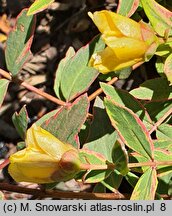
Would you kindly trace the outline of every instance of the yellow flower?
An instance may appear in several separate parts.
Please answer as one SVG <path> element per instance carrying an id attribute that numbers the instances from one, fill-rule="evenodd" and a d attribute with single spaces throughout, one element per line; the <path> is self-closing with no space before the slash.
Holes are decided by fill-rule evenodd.
<path id="1" fill-rule="evenodd" d="M 118 70 L 131 66 L 139 62 L 145 62 L 145 56 L 149 49 L 157 40 L 156 36 L 150 27 L 143 23 L 138 23 L 131 19 L 109 11 L 104 10 L 102 11 L 98 11 L 93 14 L 89 12 L 88 14 L 91 18 L 102 34 L 102 38 L 107 46 L 103 51 L 93 54 L 90 60 L 89 65 L 95 68 L 100 72 L 105 74 L 111 71 Z M 157 45 L 152 48 L 156 49 Z"/>
<path id="2" fill-rule="evenodd" d="M 47 131 L 38 126 L 34 125 L 27 131 L 26 140 L 26 148 L 10 156 L 10 163 L 8 171 L 15 181 L 19 182 L 23 181 L 27 182 L 42 183 L 48 183 L 61 181 L 65 181 L 73 178 L 80 169 L 80 162 L 78 152 L 72 145 L 63 143 Z"/>

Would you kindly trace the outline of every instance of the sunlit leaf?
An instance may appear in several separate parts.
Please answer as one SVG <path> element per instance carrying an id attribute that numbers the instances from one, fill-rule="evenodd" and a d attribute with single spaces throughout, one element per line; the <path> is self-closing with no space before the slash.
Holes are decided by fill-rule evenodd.
<path id="1" fill-rule="evenodd" d="M 167 78 L 170 83 L 171 86 L 172 84 L 172 54 L 170 54 L 165 61 L 164 68 L 164 72 Z"/>
<path id="2" fill-rule="evenodd" d="M 124 0 L 119 0 L 119 1 L 117 9 L 117 13 L 118 13 L 124 16 L 130 17 L 136 10 L 139 5 L 139 0 L 126 0 L 128 1 Z"/>
<path id="3" fill-rule="evenodd" d="M 0 108 L 2 104 L 7 91 L 8 85 L 9 85 L 9 81 L 6 79 L 0 79 Z"/>
<path id="4" fill-rule="evenodd" d="M 130 199 L 133 200 L 152 200 L 154 199 L 157 186 L 157 178 L 156 169 L 152 168 L 148 168 L 145 173 L 140 177 L 133 191 Z"/>
<path id="5" fill-rule="evenodd" d="M 24 9 L 18 16 L 17 18 L 16 25 L 13 30 L 9 33 L 8 38 L 6 43 L 5 56 L 7 66 L 8 70 L 12 73 L 13 76 L 17 75 L 21 70 L 24 64 L 29 60 L 31 53 L 30 48 L 32 43 L 34 30 L 35 28 L 35 17 L 33 16 L 29 16 L 29 18 L 26 14 L 28 9 Z"/>
<path id="6" fill-rule="evenodd" d="M 70 62 L 71 60 L 71 59 L 75 54 L 75 49 L 74 51 L 73 47 L 69 47 L 68 51 L 66 53 L 65 59 L 64 57 L 60 62 L 58 66 L 58 68 L 56 72 L 56 74 L 54 86 L 54 90 L 58 98 L 59 98 L 63 99 L 63 95 L 62 94 L 60 85 L 61 83 L 61 78 L 63 75 L 64 70 L 65 66 L 69 60 Z"/>
<path id="7" fill-rule="evenodd" d="M 26 108 L 26 106 L 23 106 L 19 113 L 15 112 L 12 117 L 13 124 L 14 124 L 19 134 L 24 141 L 26 133 L 26 132 L 28 124 L 28 116 Z"/>
<path id="8" fill-rule="evenodd" d="M 154 78 L 156 79 L 151 79 L 146 81 L 142 84 L 141 84 L 139 88 L 136 88 L 129 92 L 133 95 L 133 96 L 139 99 L 146 100 L 152 100 L 150 101 L 157 100 L 172 99 L 172 88 L 169 84 L 167 80 L 163 78 Z"/>
<path id="9" fill-rule="evenodd" d="M 172 125 L 166 124 L 160 124 L 162 125 L 158 126 L 158 129 L 156 133 L 158 139 L 169 140 L 171 140 L 172 143 Z"/>
<path id="10" fill-rule="evenodd" d="M 172 12 L 168 10 L 159 4 L 154 0 L 141 0 L 142 5 L 146 14 L 152 25 L 155 31 L 161 36 L 165 36 L 165 35 L 168 30 L 168 34 L 169 36 L 172 35 L 172 16 Z"/>
<path id="11" fill-rule="evenodd" d="M 126 107 L 130 109 L 139 116 L 139 117 L 144 123 L 148 129 L 150 129 L 152 124 L 151 120 L 148 114 L 141 103 L 129 93 L 127 91 L 120 89 L 115 88 L 110 85 L 104 83 L 100 83 L 101 88 L 108 98 L 110 98 L 118 104 Z"/>
<path id="12" fill-rule="evenodd" d="M 107 161 L 105 157 L 102 154 L 94 152 L 94 151 L 84 149 L 79 151 L 80 158 L 82 162 L 82 163 L 86 164 L 101 165 L 107 165 Z M 84 179 L 82 179 L 86 183 L 94 183 L 99 182 L 105 179 L 109 176 L 112 171 L 113 170 L 106 170 L 108 169 L 102 170 L 93 170 L 95 169 L 91 170 L 82 175 L 81 174 L 81 179 L 84 176 Z M 80 177 L 78 180 L 80 179 L 81 181 Z"/>
<path id="13" fill-rule="evenodd" d="M 49 5 L 55 1 L 56 0 L 35 0 L 35 1 L 30 7 L 28 11 L 27 15 L 32 15 L 44 10 L 47 8 L 48 8 Z"/>
<path id="14" fill-rule="evenodd" d="M 153 147 L 153 143 L 147 130 L 145 126 L 141 120 L 139 119 L 137 115 L 132 112 L 132 111 L 125 107 L 120 106 L 111 100 L 106 99 L 105 102 L 105 106 L 110 119 L 112 124 L 118 132 L 122 140 L 127 146 L 140 154 L 146 158 L 149 159 L 153 158 L 153 150 L 152 152 Z"/>
<path id="15" fill-rule="evenodd" d="M 74 51 L 70 48 L 67 53 L 66 57 L 60 62 L 56 72 L 56 76 L 54 88 L 57 95 L 61 100 L 64 100 L 69 101 L 86 91 L 96 78 L 99 74 L 97 70 L 91 67 L 88 67 L 88 64 L 89 60 L 93 53 L 103 49 L 105 45 L 103 41 L 101 40 L 100 35 L 95 38 L 90 43 L 83 47 L 78 50 L 74 56 Z"/>
<path id="16" fill-rule="evenodd" d="M 63 142 L 66 142 L 71 144 L 76 147 L 79 145 L 78 134 L 83 123 L 85 122 L 88 110 L 89 104 L 87 95 L 83 95 L 78 98 L 70 105 L 60 108 L 54 115 L 54 111 L 52 112 L 53 116 L 50 115 L 50 118 L 46 119 L 46 121 L 41 124 L 41 127 L 48 131 L 56 137 Z"/>

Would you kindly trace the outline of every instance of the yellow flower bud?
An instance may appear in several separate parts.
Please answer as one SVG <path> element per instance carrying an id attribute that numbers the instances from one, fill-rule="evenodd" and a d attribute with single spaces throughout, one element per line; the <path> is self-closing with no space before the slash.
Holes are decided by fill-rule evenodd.
<path id="1" fill-rule="evenodd" d="M 26 148 L 10 156 L 10 164 L 8 169 L 10 174 L 14 179 L 15 181 L 19 182 L 23 181 L 27 182 L 42 183 L 48 183 L 61 181 L 65 181 L 73 178 L 77 174 L 80 169 L 80 162 L 78 152 L 72 145 L 64 143 L 59 140 L 47 131 L 38 126 L 34 125 L 27 131 L 26 140 Z"/>
<path id="2" fill-rule="evenodd" d="M 103 51 L 93 54 L 90 60 L 89 65 L 97 69 L 101 73 L 105 74 L 111 71 L 119 70 L 133 65 L 139 62 L 145 62 L 145 54 L 148 53 L 149 48 L 152 44 L 157 42 L 157 39 L 153 31 L 147 25 L 146 29 L 144 23 L 138 23 L 131 19 L 115 13 L 108 11 L 104 10 L 102 11 L 98 11 L 93 14 L 89 12 L 88 14 L 91 18 L 102 34 L 102 38 L 107 46 Z M 157 45 L 153 48 L 156 49 Z"/>

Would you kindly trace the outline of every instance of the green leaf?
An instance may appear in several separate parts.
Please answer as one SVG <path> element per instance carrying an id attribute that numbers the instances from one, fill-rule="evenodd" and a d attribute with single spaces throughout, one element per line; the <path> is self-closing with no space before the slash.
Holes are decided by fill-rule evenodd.
<path id="1" fill-rule="evenodd" d="M 156 135 L 158 139 L 169 140 L 171 140 L 172 143 L 172 125 L 167 124 L 163 123 L 165 124 L 160 124 L 162 125 L 158 126 L 158 131 L 157 129 Z"/>
<path id="2" fill-rule="evenodd" d="M 133 173 L 132 172 L 128 172 L 126 176 L 125 177 L 125 178 L 132 187 L 134 188 L 137 183 L 139 179 L 139 177 Z"/>
<path id="3" fill-rule="evenodd" d="M 26 17 L 27 9 L 24 9 L 18 16 L 15 28 L 9 33 L 6 46 L 5 53 L 5 57 L 8 70 L 12 73 L 13 76 L 17 75 L 21 70 L 24 64 L 28 61 L 31 54 L 30 49 L 32 43 L 34 30 L 35 26 L 35 18 L 32 16 L 28 17 L 27 15 Z"/>
<path id="4" fill-rule="evenodd" d="M 105 157 L 99 153 L 89 150 L 83 149 L 79 151 L 80 160 L 81 160 L 83 164 L 103 165 L 107 165 L 107 161 Z M 112 171 L 113 170 L 109 170 L 105 169 L 107 170 L 91 170 L 85 173 L 84 174 L 84 178 L 83 180 L 83 176 L 81 177 L 82 181 L 84 180 L 84 183 L 95 183 L 100 182 L 107 178 L 110 174 Z"/>
<path id="5" fill-rule="evenodd" d="M 83 123 L 85 122 L 88 111 L 89 104 L 87 95 L 83 95 L 76 99 L 72 104 L 65 107 L 60 108 L 56 113 L 56 114 L 51 117 L 41 124 L 41 127 L 48 131 L 56 137 L 63 142 L 69 143 L 73 145 L 75 147 L 77 147 L 79 143 L 78 137 L 78 133 Z"/>
<path id="6" fill-rule="evenodd" d="M 171 178 L 169 184 L 168 195 L 171 196 L 172 196 L 172 180 Z"/>
<path id="7" fill-rule="evenodd" d="M 93 121 L 90 127 L 89 135 L 87 139 L 87 143 L 85 144 L 84 145 L 84 149 L 88 149 L 93 150 L 102 154 L 106 157 L 108 161 L 112 162 L 112 150 L 114 145 L 117 138 L 117 132 L 115 132 L 113 127 L 111 125 L 110 121 L 104 108 L 103 101 L 98 97 L 97 97 L 94 104 L 93 111 L 94 116 Z"/>
<path id="8" fill-rule="evenodd" d="M 170 83 L 171 86 L 172 84 L 172 54 L 170 54 L 165 61 L 164 68 L 164 72 L 167 78 Z"/>
<path id="9" fill-rule="evenodd" d="M 26 147 L 26 143 L 23 141 L 19 142 L 17 144 L 17 151 L 24 149 Z"/>
<path id="10" fill-rule="evenodd" d="M 60 95 L 60 99 L 63 100 L 69 101 L 76 97 L 88 89 L 89 87 L 99 74 L 97 70 L 91 67 L 88 67 L 88 62 L 90 58 L 93 53 L 103 49 L 105 45 L 103 41 L 101 40 L 100 36 L 98 36 L 90 43 L 80 49 L 75 55 L 71 57 L 72 54 L 70 50 L 70 52 L 66 58 L 66 59 L 61 60 L 63 61 L 60 65 L 56 72 L 56 78 L 55 85 L 57 84 L 58 85 L 53 87 L 57 93 L 58 98 Z"/>
<path id="11" fill-rule="evenodd" d="M 124 106 L 130 109 L 139 116 L 139 117 L 144 123 L 147 127 L 149 130 L 151 126 L 151 120 L 148 114 L 145 110 L 142 104 L 137 100 L 129 93 L 126 91 L 119 89 L 117 89 L 113 87 L 110 85 L 104 83 L 100 83 L 100 85 L 103 91 L 106 95 L 109 99 L 109 97 L 114 101 L 120 105 Z"/>
<path id="12" fill-rule="evenodd" d="M 158 101 L 148 102 L 145 106 L 145 107 L 149 114 L 151 118 L 154 122 L 156 122 L 169 111 L 172 107 L 172 100 L 166 100 L 162 101 Z"/>
<path id="13" fill-rule="evenodd" d="M 154 143 L 154 147 L 157 148 L 164 149 L 168 151 L 172 151 L 172 140 L 168 139 L 167 140 L 163 139 L 164 140 L 155 140 Z"/>
<path id="14" fill-rule="evenodd" d="M 2 104 L 5 96 L 8 88 L 9 82 L 7 79 L 0 79 L 0 108 Z"/>
<path id="15" fill-rule="evenodd" d="M 133 152 L 129 153 L 129 162 L 132 163 L 141 163 L 148 162 L 148 161 L 145 157 L 141 155 L 136 152 Z M 137 173 L 141 173 L 145 172 L 148 168 L 148 166 L 142 166 L 140 167 L 134 167 L 133 166 L 132 171 Z"/>
<path id="16" fill-rule="evenodd" d="M 171 16 L 172 18 L 172 12 L 168 10 L 159 4 L 154 0 L 141 0 L 142 5 L 145 12 L 153 27 L 156 32 L 161 36 L 165 36 L 167 30 L 168 32 L 169 30 L 169 36 L 171 36 L 172 34 L 172 30 L 171 25 L 172 27 L 172 21 Z"/>
<path id="17" fill-rule="evenodd" d="M 164 149 L 158 148 L 156 149 L 154 149 L 154 155 L 155 161 L 162 162 L 168 161 L 172 161 L 172 151 L 167 150 L 169 149 Z M 167 164 L 168 165 L 158 165 L 156 169 L 158 174 L 165 175 L 167 175 L 170 171 L 172 174 L 172 166 Z M 146 161 L 145 157 L 142 156 L 137 153 L 131 153 L 130 156 L 130 162 L 138 163 L 146 162 Z M 142 172 L 141 171 L 145 172 L 147 170 L 147 166 L 142 166 L 144 167 L 136 168 L 134 168 L 132 169 L 138 172 Z"/>
<path id="18" fill-rule="evenodd" d="M 157 49 L 155 54 L 161 57 L 167 57 L 172 51 L 172 41 L 168 41 L 170 42 L 163 43 L 159 45 Z"/>
<path id="19" fill-rule="evenodd" d="M 139 99 L 146 100 L 157 100 L 172 99 L 172 87 L 170 87 L 168 82 L 166 79 L 162 78 L 156 78 L 154 79 L 148 80 L 143 83 L 140 87 L 135 89 L 129 92 L 133 95 L 133 96 Z"/>
<path id="20" fill-rule="evenodd" d="M 27 15 L 32 15 L 44 10 L 47 8 L 48 8 L 49 5 L 55 1 L 56 0 L 36 0 L 30 7 L 28 11 Z"/>
<path id="21" fill-rule="evenodd" d="M 116 188 L 117 190 L 121 184 L 123 177 L 117 170 L 114 170 L 106 179 L 101 182 L 104 186 L 113 192 L 116 192 Z"/>
<path id="22" fill-rule="evenodd" d="M 54 90 L 58 98 L 64 99 L 60 88 L 61 80 L 62 75 L 63 77 L 63 72 L 65 69 L 65 65 L 69 63 L 67 62 L 70 62 L 72 57 L 75 55 L 75 49 L 74 51 L 73 47 L 69 47 L 68 52 L 67 50 L 65 58 L 61 60 L 58 66 L 58 68 L 56 72 L 56 74 L 54 86 Z"/>
<path id="23" fill-rule="evenodd" d="M 118 6 L 117 9 L 117 13 L 121 14 L 121 15 L 129 17 L 132 16 L 137 9 L 139 5 L 139 0 L 126 0 L 128 1 L 124 0 L 119 0 Z"/>
<path id="24" fill-rule="evenodd" d="M 120 79 L 127 79 L 130 75 L 132 71 L 132 67 L 126 67 L 128 68 L 124 68 L 120 70 L 114 71 L 115 75 L 119 78 L 118 79 L 122 80 Z"/>
<path id="25" fill-rule="evenodd" d="M 96 184 L 93 190 L 93 193 L 106 193 L 106 187 L 100 182 Z"/>
<path id="26" fill-rule="evenodd" d="M 12 117 L 12 120 L 15 127 L 22 139 L 24 140 L 25 138 L 28 125 L 28 116 L 25 104 L 20 111 L 19 113 L 15 112 Z"/>
<path id="27" fill-rule="evenodd" d="M 112 124 L 118 132 L 122 140 L 128 147 L 137 152 L 148 159 L 152 159 L 153 157 L 153 153 L 152 151 L 153 147 L 153 143 L 149 134 L 145 126 L 141 120 L 139 119 L 137 115 L 127 108 L 125 107 L 120 106 L 112 101 L 112 100 L 105 99 L 105 106 L 107 110 L 107 112 L 112 123 Z"/>
<path id="28" fill-rule="evenodd" d="M 55 188 L 58 183 L 59 182 L 53 182 L 55 183 L 50 183 L 44 184 L 44 188 L 47 190 L 49 190 Z"/>
<path id="29" fill-rule="evenodd" d="M 161 194 L 166 194 L 170 195 L 169 192 L 170 192 L 169 190 L 171 187 L 170 183 L 171 183 L 172 176 L 172 172 L 167 175 L 163 176 L 158 176 L 158 183 L 157 192 Z"/>
<path id="30" fill-rule="evenodd" d="M 155 160 L 158 161 L 172 161 L 172 152 L 166 151 L 168 150 L 160 149 L 155 149 L 154 153 L 155 155 Z M 163 175 L 163 176 L 169 174 L 170 172 L 172 177 L 172 164 L 171 166 L 169 165 L 161 165 L 163 166 L 158 166 L 157 169 L 157 173 Z"/>
<path id="31" fill-rule="evenodd" d="M 95 183 L 103 181 L 105 179 L 111 174 L 112 170 L 93 170 L 89 172 L 88 173 L 85 178 L 84 183 Z"/>
<path id="32" fill-rule="evenodd" d="M 107 161 L 105 157 L 101 154 L 91 150 L 85 149 L 80 149 L 79 151 L 79 155 L 82 162 L 82 163 L 87 164 L 93 164 L 102 165 L 106 165 L 107 163 Z"/>
<path id="33" fill-rule="evenodd" d="M 58 111 L 60 109 L 56 109 L 52 111 L 51 111 L 48 113 L 44 115 L 38 120 L 34 123 L 38 126 L 40 126 L 44 123 L 49 119 L 55 115 Z"/>
<path id="34" fill-rule="evenodd" d="M 126 175 L 129 171 L 128 164 L 128 156 L 127 152 L 124 145 L 123 147 L 122 144 L 121 144 L 117 141 L 116 141 L 114 146 L 113 149 L 112 155 L 113 163 L 114 163 L 116 167 L 116 171 L 117 169 L 122 175 Z"/>
<path id="35" fill-rule="evenodd" d="M 160 76 L 166 78 L 165 74 L 164 73 L 164 64 L 166 59 L 164 58 L 166 57 L 157 56 L 157 59 L 155 65 L 156 69 Z"/>
<path id="36" fill-rule="evenodd" d="M 79 138 L 80 142 L 82 148 L 83 146 L 87 141 L 87 139 L 89 135 L 90 125 L 92 120 L 88 118 L 87 118 L 83 125 L 82 126 L 80 131 L 78 135 L 79 135 Z"/>
<path id="37" fill-rule="evenodd" d="M 140 177 L 133 191 L 130 199 L 133 200 L 154 200 L 156 190 L 157 186 L 157 178 L 156 169 L 152 168 L 148 168 L 145 173 Z"/>
<path id="38" fill-rule="evenodd" d="M 115 77 L 116 77 L 121 80 L 122 79 L 127 79 L 130 75 L 132 71 L 132 68 L 130 67 L 126 67 L 128 68 L 120 69 L 122 70 L 113 71 L 109 73 L 105 74 L 99 74 L 98 79 L 101 81 L 109 81 L 113 79 Z"/>

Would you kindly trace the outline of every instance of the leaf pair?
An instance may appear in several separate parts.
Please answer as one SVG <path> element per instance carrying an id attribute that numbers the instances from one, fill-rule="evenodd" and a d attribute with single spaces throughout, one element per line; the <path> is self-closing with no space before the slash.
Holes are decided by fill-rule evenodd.
<path id="1" fill-rule="evenodd" d="M 129 94 L 120 90 L 116 90 L 112 87 L 102 83 L 101 86 L 108 98 L 105 99 L 105 105 L 107 112 L 112 124 L 118 132 L 121 139 L 129 148 L 136 152 L 143 157 L 145 161 L 154 161 L 154 147 L 153 142 L 150 136 L 148 131 L 142 121 L 138 118 L 138 113 L 143 119 L 145 115 L 145 112 L 141 105 L 131 96 L 129 98 Z M 150 168 L 146 168 L 144 173 L 138 181 L 136 185 L 132 194 L 131 199 L 137 200 L 138 199 L 154 199 L 155 193 L 157 186 L 157 177 L 156 170 L 151 167 Z M 143 185 L 145 185 L 145 189 L 143 191 Z M 131 109 L 125 108 L 130 107 Z M 123 105 L 127 105 L 124 107 Z M 141 114 L 142 111 L 142 116 Z"/>
<path id="2" fill-rule="evenodd" d="M 91 85 L 98 75 L 99 74 L 97 70 L 87 66 L 88 62 L 93 53 L 95 52 L 103 49 L 105 45 L 104 44 L 99 35 L 96 38 L 84 47 L 83 47 L 75 53 L 74 49 L 70 47 L 68 50 L 64 59 L 62 59 L 58 66 L 56 73 L 56 76 L 54 86 L 54 90 L 58 98 L 62 99 L 60 100 L 70 101 L 78 96 L 88 89 L 90 85 Z"/>

